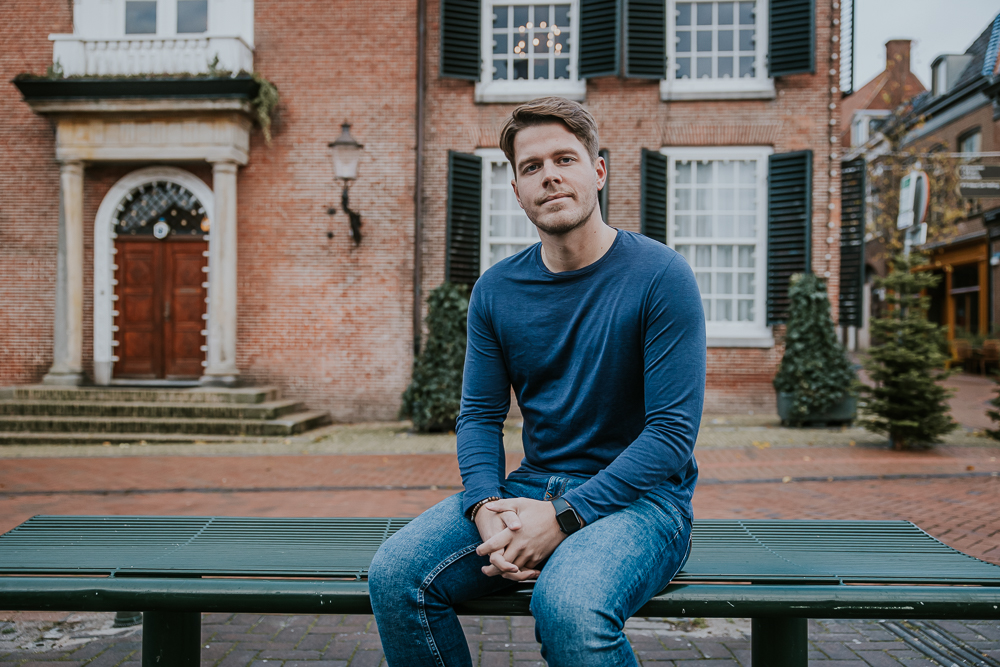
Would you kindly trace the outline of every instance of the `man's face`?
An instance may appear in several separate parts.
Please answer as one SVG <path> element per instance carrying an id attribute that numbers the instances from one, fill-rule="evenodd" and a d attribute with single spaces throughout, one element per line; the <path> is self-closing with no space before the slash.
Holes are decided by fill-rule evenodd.
<path id="1" fill-rule="evenodd" d="M 603 158 L 598 158 L 596 165 L 592 163 L 582 142 L 559 121 L 526 127 L 517 133 L 514 140 L 515 178 L 512 184 L 519 202 L 529 218 L 540 231 L 552 235 L 563 235 L 579 227 L 588 221 L 596 209 L 599 191 L 607 177 Z"/>

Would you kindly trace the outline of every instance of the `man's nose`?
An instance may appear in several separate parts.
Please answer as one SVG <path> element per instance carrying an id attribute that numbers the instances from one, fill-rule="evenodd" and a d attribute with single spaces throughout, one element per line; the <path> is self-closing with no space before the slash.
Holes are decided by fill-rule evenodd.
<path id="1" fill-rule="evenodd" d="M 543 163 L 543 187 L 547 187 L 551 183 L 561 183 L 561 175 L 554 162 L 547 161 Z"/>

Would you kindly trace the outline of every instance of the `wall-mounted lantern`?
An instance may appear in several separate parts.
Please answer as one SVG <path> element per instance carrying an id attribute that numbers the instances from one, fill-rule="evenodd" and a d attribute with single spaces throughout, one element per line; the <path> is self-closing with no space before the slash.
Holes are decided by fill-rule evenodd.
<path id="1" fill-rule="evenodd" d="M 362 236 L 360 215 L 349 208 L 349 182 L 356 179 L 360 154 L 363 147 L 350 134 L 350 123 L 343 122 L 341 135 L 335 141 L 328 144 L 332 151 L 333 166 L 336 177 L 343 181 L 342 198 L 342 207 L 349 217 L 350 222 L 351 236 L 356 246 L 360 243 Z"/>

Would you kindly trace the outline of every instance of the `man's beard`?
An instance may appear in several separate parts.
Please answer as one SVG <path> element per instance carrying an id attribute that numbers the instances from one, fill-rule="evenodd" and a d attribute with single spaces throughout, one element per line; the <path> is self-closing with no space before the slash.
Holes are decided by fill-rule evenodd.
<path id="1" fill-rule="evenodd" d="M 584 225 L 590 218 L 598 204 L 598 199 L 596 195 L 579 217 L 553 223 L 542 221 L 530 220 L 540 231 L 553 236 L 563 236 Z"/>

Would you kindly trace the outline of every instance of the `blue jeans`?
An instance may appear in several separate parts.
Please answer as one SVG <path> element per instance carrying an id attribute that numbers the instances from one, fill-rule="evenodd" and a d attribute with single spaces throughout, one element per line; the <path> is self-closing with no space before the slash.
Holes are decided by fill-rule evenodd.
<path id="1" fill-rule="evenodd" d="M 638 666 L 636 659 L 623 632 L 624 622 L 652 597 L 664 589 L 687 559 L 690 547 L 690 522 L 670 502 L 649 494 L 624 509 L 584 527 L 563 541 L 543 566 L 532 593 L 531 612 L 535 619 L 535 633 L 549 667 Z M 489 558 L 477 556 L 475 550 L 482 541 L 476 527 L 462 515 L 462 494 L 457 494 L 430 508 L 385 542 L 374 557 L 369 574 L 370 598 L 389 667 L 472 667 L 467 641 L 453 606 L 515 585 L 501 577 L 488 577 L 480 571 Z M 507 479 L 502 495 L 547 500 L 560 495 L 583 481 L 560 477 Z"/>

